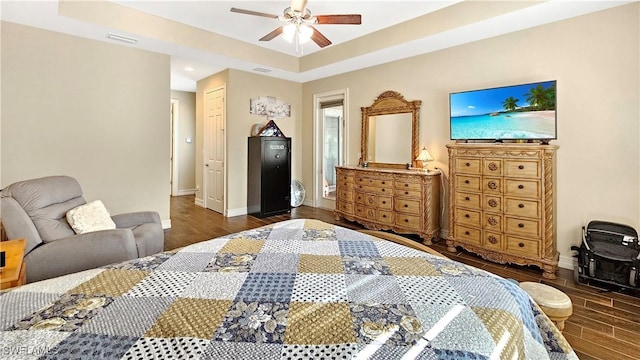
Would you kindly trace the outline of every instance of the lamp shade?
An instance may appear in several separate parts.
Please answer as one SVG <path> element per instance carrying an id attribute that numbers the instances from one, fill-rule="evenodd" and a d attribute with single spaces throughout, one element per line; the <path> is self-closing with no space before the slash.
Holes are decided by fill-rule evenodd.
<path id="1" fill-rule="evenodd" d="M 422 161 L 432 161 L 434 160 L 425 147 L 420 152 L 418 156 L 415 160 Z"/>

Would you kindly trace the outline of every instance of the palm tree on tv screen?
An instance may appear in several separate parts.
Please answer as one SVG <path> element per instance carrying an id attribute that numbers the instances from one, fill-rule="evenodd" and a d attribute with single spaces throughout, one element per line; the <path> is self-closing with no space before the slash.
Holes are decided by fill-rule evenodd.
<path id="1" fill-rule="evenodd" d="M 546 110 L 555 109 L 555 87 L 551 86 L 545 90 L 541 84 L 540 84 L 535 87 L 531 88 L 528 93 L 524 94 L 527 96 L 527 101 L 534 109 L 539 110 Z"/>
<path id="2" fill-rule="evenodd" d="M 514 111 L 517 107 L 517 102 L 520 100 L 515 98 L 511 96 L 504 100 L 502 104 L 506 111 Z"/>

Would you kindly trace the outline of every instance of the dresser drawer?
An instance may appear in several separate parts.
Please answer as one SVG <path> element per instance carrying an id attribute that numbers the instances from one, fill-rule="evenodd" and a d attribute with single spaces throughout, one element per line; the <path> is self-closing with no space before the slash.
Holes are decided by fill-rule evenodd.
<path id="1" fill-rule="evenodd" d="M 479 211 L 469 210 L 461 208 L 456 208 L 455 213 L 455 221 L 458 223 L 465 224 L 473 226 L 481 226 L 481 212 Z"/>
<path id="2" fill-rule="evenodd" d="M 516 198 L 506 198 L 505 203 L 505 214 L 524 217 L 536 218 L 536 219 L 540 218 L 540 202 L 531 200 L 520 199 Z"/>
<path id="3" fill-rule="evenodd" d="M 509 159 L 505 159 L 505 164 L 504 175 L 508 177 L 535 178 L 541 178 L 541 165 L 540 161 L 536 160 L 525 160 Z"/>
<path id="4" fill-rule="evenodd" d="M 475 158 L 469 158 L 461 157 L 456 159 L 456 163 L 455 164 L 457 173 L 470 174 L 481 174 L 481 159 Z"/>
<path id="5" fill-rule="evenodd" d="M 481 209 L 481 195 L 479 194 L 469 193 L 457 192 L 455 196 L 455 205 L 461 207 L 473 209 Z"/>
<path id="6" fill-rule="evenodd" d="M 536 240 L 529 240 L 508 235 L 506 235 L 506 249 L 508 252 L 521 254 L 534 257 L 538 257 L 540 253 L 539 248 L 540 242 Z"/>
<path id="7" fill-rule="evenodd" d="M 354 214 L 357 216 L 364 218 L 366 217 L 366 211 L 365 213 L 366 207 L 366 206 L 360 204 L 356 204 L 354 210 L 355 208 Z"/>
<path id="8" fill-rule="evenodd" d="M 416 200 L 412 200 L 402 199 L 399 198 L 394 200 L 394 210 L 401 212 L 409 213 L 414 214 L 419 214 L 420 212 L 420 201 Z"/>
<path id="9" fill-rule="evenodd" d="M 353 203 L 342 201 L 338 201 L 337 204 L 337 209 L 342 212 L 345 213 L 350 214 L 354 214 L 354 207 Z"/>
<path id="10" fill-rule="evenodd" d="M 356 188 L 358 192 L 364 192 L 380 194 L 386 194 L 390 195 L 394 193 L 393 192 L 391 188 L 377 187 L 374 186 L 356 185 L 357 187 Z"/>
<path id="11" fill-rule="evenodd" d="M 415 191 L 420 192 L 421 190 L 421 186 L 423 186 L 419 183 L 406 181 L 400 181 L 396 180 L 394 185 L 397 190 L 411 191 Z"/>
<path id="12" fill-rule="evenodd" d="M 540 222 L 536 220 L 529 220 L 516 218 L 507 216 L 505 219 L 505 229 L 506 233 L 528 237 L 539 239 L 541 234 Z"/>
<path id="13" fill-rule="evenodd" d="M 392 208 L 392 199 L 391 197 L 383 196 L 378 196 L 377 201 L 377 205 L 379 209 L 391 210 Z"/>
<path id="14" fill-rule="evenodd" d="M 454 228 L 454 236 L 458 239 L 479 244 L 481 243 L 481 230 L 474 228 L 456 224 Z"/>
<path id="15" fill-rule="evenodd" d="M 496 176 L 503 176 L 503 160 L 498 158 L 499 159 L 493 158 L 484 158 L 483 161 L 483 167 L 482 171 L 483 175 Z"/>
<path id="16" fill-rule="evenodd" d="M 382 210 L 378 210 L 377 215 L 377 220 L 380 222 L 391 224 L 393 223 L 393 213 L 392 211 Z"/>
<path id="17" fill-rule="evenodd" d="M 380 187 L 388 187 L 392 186 L 393 181 L 390 179 L 381 179 L 373 178 L 361 177 L 357 177 L 356 180 L 356 184 L 361 185 Z"/>
<path id="18" fill-rule="evenodd" d="M 348 183 L 353 183 L 354 181 L 354 174 L 350 173 L 345 173 L 339 169 L 337 171 L 337 176 L 336 180 L 339 184 L 341 182 Z"/>
<path id="19" fill-rule="evenodd" d="M 483 231 L 482 236 L 482 244 L 485 248 L 495 250 L 502 250 L 502 242 L 503 237 L 501 233 L 488 231 Z"/>
<path id="20" fill-rule="evenodd" d="M 420 230 L 421 228 L 421 223 L 420 216 L 409 215 L 401 214 L 396 214 L 395 217 L 395 224 L 402 227 L 416 230 Z"/>
<path id="21" fill-rule="evenodd" d="M 354 201 L 353 200 L 353 191 L 349 190 L 340 189 L 339 191 L 338 189 L 338 199 L 350 202 Z"/>
<path id="22" fill-rule="evenodd" d="M 356 204 L 355 207 L 355 215 L 364 218 L 372 220 L 376 220 L 376 212 L 375 208 L 368 207 L 363 205 Z"/>
<path id="23" fill-rule="evenodd" d="M 337 189 L 346 190 L 352 190 L 354 185 L 353 182 L 347 182 L 343 180 L 339 180 L 337 183 Z"/>
<path id="24" fill-rule="evenodd" d="M 480 184 L 481 180 L 480 176 L 458 175 L 456 175 L 456 187 L 461 190 L 476 191 L 480 191 L 481 187 Z"/>
<path id="25" fill-rule="evenodd" d="M 485 229 L 498 232 L 502 232 L 503 227 L 502 220 L 502 215 L 485 212 L 482 216 L 482 227 Z"/>
<path id="26" fill-rule="evenodd" d="M 487 177 L 483 177 L 482 180 L 482 189 L 484 193 L 501 194 L 503 193 L 503 179 L 501 178 Z"/>
<path id="27" fill-rule="evenodd" d="M 503 200 L 501 196 L 491 195 L 483 195 L 482 209 L 485 211 L 490 212 L 501 213 L 503 210 Z"/>
<path id="28" fill-rule="evenodd" d="M 419 191 L 404 190 L 396 188 L 394 191 L 395 196 L 403 197 L 420 198 L 422 193 Z"/>
<path id="29" fill-rule="evenodd" d="M 528 180 L 510 179 L 506 179 L 506 188 L 505 192 L 507 195 L 520 197 L 533 198 L 540 198 L 541 194 L 541 180 Z"/>

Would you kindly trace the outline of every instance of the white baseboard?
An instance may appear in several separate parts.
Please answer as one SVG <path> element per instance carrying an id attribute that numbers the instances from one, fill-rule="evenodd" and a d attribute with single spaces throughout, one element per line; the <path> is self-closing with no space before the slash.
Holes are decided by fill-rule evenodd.
<path id="1" fill-rule="evenodd" d="M 303 205 L 311 207 L 314 207 L 314 203 L 313 199 L 306 199 L 306 197 L 302 204 Z"/>
<path id="2" fill-rule="evenodd" d="M 182 196 L 191 195 L 195 195 L 195 189 L 185 189 L 183 190 L 178 190 L 176 194 L 172 195 L 175 196 Z"/>
<path id="3" fill-rule="evenodd" d="M 246 215 L 247 213 L 247 209 L 245 206 L 244 208 L 228 209 L 226 212 L 226 217 L 232 217 L 242 215 Z"/>
<path id="4" fill-rule="evenodd" d="M 165 220 L 161 220 L 162 227 L 163 229 L 167 229 L 171 228 L 171 219 L 163 219 Z"/>
<path id="5" fill-rule="evenodd" d="M 195 205 L 200 207 L 204 207 L 204 204 L 202 199 L 200 199 L 196 198 L 195 201 Z"/>

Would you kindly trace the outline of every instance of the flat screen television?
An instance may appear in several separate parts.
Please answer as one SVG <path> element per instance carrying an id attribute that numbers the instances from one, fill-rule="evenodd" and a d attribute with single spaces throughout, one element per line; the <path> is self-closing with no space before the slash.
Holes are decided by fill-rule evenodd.
<path id="1" fill-rule="evenodd" d="M 538 140 L 546 142 L 557 138 L 556 97 L 556 80 L 532 83 L 451 93 L 449 98 L 450 102 L 450 136 L 452 140 Z"/>

